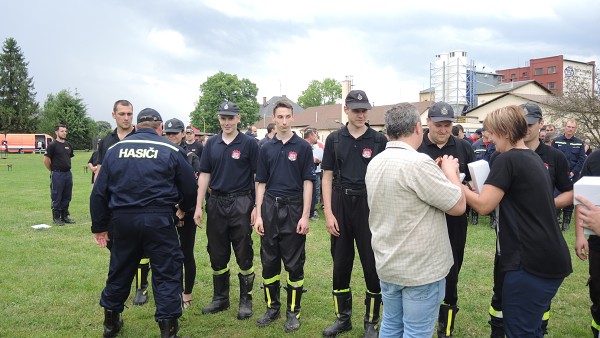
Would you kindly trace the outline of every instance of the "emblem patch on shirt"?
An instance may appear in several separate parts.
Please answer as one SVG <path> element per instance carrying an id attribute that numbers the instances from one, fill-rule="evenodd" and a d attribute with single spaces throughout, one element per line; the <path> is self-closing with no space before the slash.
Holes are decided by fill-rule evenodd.
<path id="1" fill-rule="evenodd" d="M 292 161 L 296 161 L 297 159 L 297 153 L 292 151 L 290 152 L 289 152 L 288 156 L 288 160 Z"/>
<path id="2" fill-rule="evenodd" d="M 234 150 L 231 155 L 232 158 L 237 160 L 238 159 L 240 158 L 241 154 L 242 153 L 238 150 Z"/>
<path id="3" fill-rule="evenodd" d="M 362 156 L 363 158 L 367 158 L 367 159 L 372 157 L 372 150 L 368 148 L 364 148 L 362 152 Z"/>

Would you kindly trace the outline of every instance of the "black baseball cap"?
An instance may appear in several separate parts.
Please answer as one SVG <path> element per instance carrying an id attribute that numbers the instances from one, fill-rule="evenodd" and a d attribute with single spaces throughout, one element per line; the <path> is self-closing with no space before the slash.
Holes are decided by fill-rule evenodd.
<path id="1" fill-rule="evenodd" d="M 223 115 L 234 116 L 239 115 L 240 109 L 236 104 L 230 101 L 226 101 L 219 106 L 218 115 Z"/>
<path id="2" fill-rule="evenodd" d="M 345 99 L 345 105 L 350 109 L 366 109 L 368 110 L 372 109 L 372 105 L 369 103 L 368 98 L 365 92 L 361 90 L 351 90 Z"/>
<path id="3" fill-rule="evenodd" d="M 164 125 L 163 131 L 166 133 L 177 133 L 182 132 L 185 128 L 184 124 L 181 120 L 174 118 L 165 122 Z"/>
<path id="4" fill-rule="evenodd" d="M 477 135 L 482 135 L 482 132 L 486 130 L 483 128 L 479 128 L 473 133 L 479 134 Z"/>
<path id="5" fill-rule="evenodd" d="M 155 110 L 151 108 L 145 108 L 138 113 L 137 119 L 137 123 L 146 122 L 155 122 L 159 121 L 162 122 L 162 118 L 160 114 Z"/>
<path id="6" fill-rule="evenodd" d="M 453 122 L 455 121 L 454 112 L 453 108 L 447 103 L 443 102 L 438 102 L 429 108 L 428 113 L 428 118 L 433 122 L 449 121 Z"/>
<path id="7" fill-rule="evenodd" d="M 524 110 L 524 115 L 527 121 L 527 124 L 533 124 L 538 123 L 539 120 L 543 118 L 541 109 L 537 104 L 531 103 L 526 103 L 519 106 Z"/>

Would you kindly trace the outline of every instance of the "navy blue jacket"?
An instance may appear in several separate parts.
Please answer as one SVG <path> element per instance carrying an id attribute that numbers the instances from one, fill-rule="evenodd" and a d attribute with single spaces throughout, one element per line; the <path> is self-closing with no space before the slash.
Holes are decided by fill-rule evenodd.
<path id="1" fill-rule="evenodd" d="M 574 176 L 579 176 L 580 173 L 586 158 L 584 145 L 583 141 L 578 138 L 574 136 L 568 140 L 563 134 L 555 138 L 552 142 L 552 147 L 556 148 L 563 152 L 567 158 L 569 165 L 570 171 L 576 175 Z"/>
<path id="2" fill-rule="evenodd" d="M 111 211 L 122 209 L 134 209 L 143 208 L 148 211 L 157 210 L 172 210 L 177 203 L 183 211 L 190 211 L 195 207 L 197 192 L 197 185 L 192 167 L 188 162 L 185 153 L 181 147 L 174 145 L 158 135 L 154 129 L 142 128 L 134 134 L 117 143 L 108 150 L 103 161 L 101 169 L 93 188 L 90 198 L 90 210 L 92 221 L 92 232 L 96 233 L 106 231 L 109 222 Z"/>

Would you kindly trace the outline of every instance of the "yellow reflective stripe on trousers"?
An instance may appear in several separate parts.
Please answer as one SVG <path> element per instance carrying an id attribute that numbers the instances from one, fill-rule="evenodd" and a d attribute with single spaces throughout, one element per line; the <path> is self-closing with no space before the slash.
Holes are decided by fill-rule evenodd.
<path id="1" fill-rule="evenodd" d="M 272 278 L 264 279 L 263 283 L 266 285 L 272 284 L 273 283 L 279 280 L 280 279 L 280 275 L 275 275 L 277 276 L 270 277 Z"/>
<path id="2" fill-rule="evenodd" d="M 448 311 L 447 323 L 446 330 L 446 336 L 451 336 L 451 331 L 453 314 L 453 310 L 451 307 Z"/>
<path id="3" fill-rule="evenodd" d="M 293 287 L 302 287 L 304 282 L 304 280 L 305 279 L 294 282 L 290 281 L 289 277 L 288 276 L 287 283 L 287 284 Z"/>
<path id="4" fill-rule="evenodd" d="M 349 288 L 345 289 L 333 290 L 333 292 L 338 293 L 343 293 L 350 292 L 350 290 L 352 289 Z"/>
<path id="5" fill-rule="evenodd" d="M 241 274 L 247 276 L 245 275 L 249 275 L 253 273 L 254 271 L 254 267 L 249 268 L 251 269 L 245 270 L 241 270 L 240 272 Z"/>
<path id="6" fill-rule="evenodd" d="M 543 318 L 541 319 L 545 320 L 549 320 L 550 315 L 550 311 L 546 311 L 543 315 Z"/>
<path id="7" fill-rule="evenodd" d="M 492 317 L 499 318 L 503 318 L 503 312 L 501 310 L 499 311 L 495 309 L 494 309 L 491 305 L 489 309 L 489 313 Z"/>
<path id="8" fill-rule="evenodd" d="M 229 271 L 229 267 L 227 265 L 227 267 L 221 270 L 215 271 L 213 271 L 213 275 L 221 275 Z"/>
<path id="9" fill-rule="evenodd" d="M 600 325 L 598 323 L 597 324 L 593 318 L 592 319 L 591 326 L 597 330 L 599 330 L 600 332 Z"/>

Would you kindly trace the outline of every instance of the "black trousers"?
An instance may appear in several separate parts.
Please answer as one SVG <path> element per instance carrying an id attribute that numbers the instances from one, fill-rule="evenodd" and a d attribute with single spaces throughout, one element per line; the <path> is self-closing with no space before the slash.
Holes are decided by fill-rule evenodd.
<path id="1" fill-rule="evenodd" d="M 462 266 L 467 236 L 467 218 L 466 214 L 459 216 L 451 216 L 446 214 L 447 225 L 454 263 L 446 277 L 446 286 L 444 302 L 445 304 L 453 306 L 457 304 L 458 298 L 458 277 Z"/>
<path id="2" fill-rule="evenodd" d="M 233 248 L 237 263 L 241 270 L 250 270 L 253 266 L 253 257 L 254 255 L 252 237 L 251 239 L 252 229 L 250 222 L 250 218 L 254 205 L 254 200 L 251 194 L 249 193 L 241 196 L 213 195 L 209 197 L 206 203 L 207 221 L 207 226 L 206 230 L 208 242 L 207 249 L 213 271 L 220 271 L 227 268 L 231 255 L 231 248 Z"/>
<path id="3" fill-rule="evenodd" d="M 118 312 L 123 312 L 124 304 L 129 295 L 132 280 L 136 272 L 140 259 L 146 255 L 152 261 L 152 286 L 156 307 L 155 320 L 181 317 L 182 311 L 182 302 L 181 298 L 182 288 L 182 267 L 183 255 L 179 244 L 179 240 L 175 225 L 175 213 L 170 210 L 158 210 L 136 209 L 134 210 L 117 210 L 112 213 L 113 231 L 112 246 L 108 276 L 105 287 L 101 295 L 100 304 L 104 308 Z"/>
<path id="4" fill-rule="evenodd" d="M 332 211 L 338 222 L 340 235 L 339 237 L 331 236 L 331 253 L 333 260 L 333 290 L 340 290 L 349 289 L 355 254 L 354 244 L 356 241 L 356 246 L 363 269 L 363 273 L 368 291 L 372 293 L 377 293 L 381 292 L 379 280 L 376 270 L 374 255 L 371 244 L 371 239 L 372 235 L 369 226 L 369 209 L 367 201 L 366 194 L 356 195 L 346 195 L 345 190 L 333 189 L 332 196 Z"/>
<path id="5" fill-rule="evenodd" d="M 590 299 L 592 303 L 591 308 L 591 314 L 595 322 L 600 325 L 600 251 L 590 249 L 588 258 L 589 262 L 589 272 L 590 276 L 588 282 L 589 291 L 590 295 Z"/>
<path id="6" fill-rule="evenodd" d="M 71 171 L 64 172 L 56 171 L 52 171 L 51 176 L 51 183 L 50 188 L 51 192 L 52 210 L 61 211 L 67 211 L 69 207 L 72 196 L 73 180 Z"/>
<path id="7" fill-rule="evenodd" d="M 184 225 L 181 227 L 177 227 L 177 231 L 179 236 L 180 245 L 183 255 L 183 260 L 184 276 L 183 278 L 184 294 L 191 294 L 193 290 L 196 274 L 196 264 L 194 256 L 194 250 L 196 231 L 197 228 L 193 218 L 193 212 L 188 212 L 184 217 Z"/>
<path id="8" fill-rule="evenodd" d="M 276 198 L 266 193 L 264 199 L 261 209 L 264 229 L 264 234 L 261 238 L 261 260 L 263 269 L 262 274 L 263 279 L 271 279 L 281 273 L 281 261 L 283 261 L 284 268 L 288 273 L 288 277 L 289 281 L 294 282 L 300 281 L 304 279 L 305 248 L 306 236 L 302 235 L 296 233 L 296 227 L 302 215 L 303 207 L 301 196 L 282 199 Z"/>

